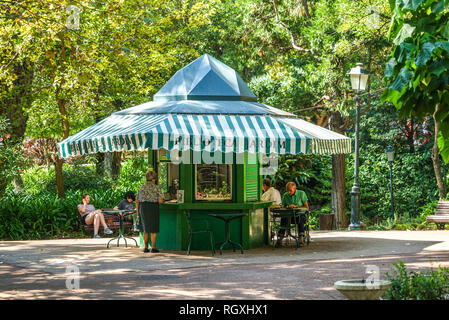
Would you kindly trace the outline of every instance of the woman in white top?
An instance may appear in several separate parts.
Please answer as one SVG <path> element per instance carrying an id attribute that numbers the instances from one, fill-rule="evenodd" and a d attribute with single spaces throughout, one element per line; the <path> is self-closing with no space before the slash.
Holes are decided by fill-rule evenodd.
<path id="1" fill-rule="evenodd" d="M 263 202 L 264 201 L 271 201 L 276 205 L 281 205 L 282 203 L 282 199 L 279 191 L 273 187 L 271 185 L 271 181 L 269 178 L 265 178 L 264 180 L 263 178 L 263 185 L 262 187 L 264 192 L 261 198 Z"/>

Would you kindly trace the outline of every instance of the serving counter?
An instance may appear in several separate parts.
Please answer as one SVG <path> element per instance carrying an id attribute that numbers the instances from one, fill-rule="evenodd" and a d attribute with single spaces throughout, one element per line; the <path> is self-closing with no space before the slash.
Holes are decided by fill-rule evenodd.
<path id="1" fill-rule="evenodd" d="M 272 202 L 255 201 L 243 203 L 216 203 L 212 202 L 202 203 L 164 203 L 160 205 L 160 232 L 158 233 L 156 245 L 158 248 L 170 250 L 187 250 L 189 232 L 186 217 L 186 213 L 190 213 L 193 219 L 200 218 L 209 221 L 214 234 L 215 243 L 225 240 L 225 234 L 223 222 L 210 216 L 211 213 L 244 213 L 248 216 L 230 222 L 230 228 L 231 238 L 235 241 L 240 242 L 245 250 L 262 246 L 268 243 L 268 237 L 267 212 L 266 208 L 270 206 Z M 207 234 L 199 234 L 194 237 L 192 241 L 192 250 L 210 250 L 210 243 Z M 141 248 L 143 245 L 141 234 Z"/>

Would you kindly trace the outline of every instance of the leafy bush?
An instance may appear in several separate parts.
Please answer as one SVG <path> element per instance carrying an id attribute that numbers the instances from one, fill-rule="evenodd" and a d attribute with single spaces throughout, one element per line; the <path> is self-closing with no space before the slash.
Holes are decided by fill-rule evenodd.
<path id="1" fill-rule="evenodd" d="M 120 175 L 116 185 L 116 187 L 124 193 L 130 190 L 137 192 L 138 188 L 145 182 L 145 174 L 148 168 L 148 161 L 146 157 L 135 156 L 122 164 L 120 171 Z"/>
<path id="2" fill-rule="evenodd" d="M 422 222 L 426 221 L 427 216 L 430 215 L 434 215 L 437 207 L 438 203 L 439 200 L 435 200 L 435 201 L 428 203 L 425 205 L 421 207 L 422 213 L 421 211 L 420 218 Z"/>
<path id="3" fill-rule="evenodd" d="M 398 120 L 397 110 L 390 104 L 373 100 L 368 112 L 361 118 L 359 184 L 361 195 L 360 199 L 361 207 L 361 218 L 370 226 L 392 218 L 390 190 L 390 171 L 385 152 L 389 145 L 393 146 L 396 153 L 392 167 L 393 177 L 393 192 L 395 211 L 397 216 L 407 216 L 411 219 L 419 218 L 424 206 L 438 199 L 438 190 L 431 158 L 432 140 L 424 145 L 414 146 L 414 152 L 411 152 L 410 142 L 405 134 L 405 124 L 408 119 Z M 347 208 L 351 206 L 350 201 L 351 197 L 349 193 L 352 185 L 354 166 L 353 155 L 348 155 L 347 160 Z M 441 163 L 443 171 L 447 171 L 446 165 Z M 353 130 L 349 130 L 349 134 L 353 138 Z M 422 134 L 418 132 L 418 138 L 422 139 Z M 416 118 L 415 123 L 420 124 Z"/>
<path id="4" fill-rule="evenodd" d="M 56 193 L 46 191 L 36 195 L 15 194 L 9 190 L 0 202 L 0 218 L 2 222 L 0 226 L 0 239 L 7 240 L 38 239 L 42 239 L 49 238 L 81 230 L 79 220 L 79 215 L 77 209 L 77 205 L 81 203 L 82 190 L 74 191 L 68 190 L 66 193 L 66 198 L 61 199 L 57 197 Z M 93 205 L 98 208 L 105 208 L 114 206 L 123 198 L 123 194 L 120 190 L 110 189 L 103 190 L 97 189 L 88 191 L 91 196 Z"/>
<path id="5" fill-rule="evenodd" d="M 283 155 L 279 157 L 279 165 L 278 170 L 273 179 L 275 188 L 279 190 L 281 195 L 286 192 L 285 187 L 288 182 L 292 181 L 296 183 L 298 189 L 306 192 L 309 200 L 309 206 L 316 206 L 320 207 L 330 203 L 332 170 L 331 165 L 331 157 L 324 155 L 309 155 L 299 154 L 294 156 L 290 155 Z"/>
<path id="6" fill-rule="evenodd" d="M 113 187 L 113 181 L 107 175 L 97 175 L 94 165 L 70 165 L 66 163 L 63 166 L 63 177 L 66 190 L 73 190 L 94 189 L 96 188 L 105 189 Z M 38 194 L 43 191 L 56 192 L 55 177 L 54 167 L 38 166 L 33 166 L 26 171 L 22 178 L 23 180 L 25 189 L 28 194 Z"/>
<path id="7" fill-rule="evenodd" d="M 369 225 L 366 222 L 366 230 L 416 230 L 431 229 L 435 229 L 435 226 L 422 221 L 421 218 L 411 218 L 407 216 L 403 217 L 399 217 L 396 221 L 392 218 L 388 218 L 380 222 Z"/>
<path id="8" fill-rule="evenodd" d="M 11 134 L 7 131 L 10 125 L 8 120 L 4 117 L 0 115 L 0 197 L 6 189 L 6 187 L 10 181 L 19 175 L 19 173 L 25 165 L 25 161 L 22 153 L 21 146 L 13 141 Z"/>
<path id="9" fill-rule="evenodd" d="M 10 185 L 4 196 L 0 201 L 0 239 L 10 240 L 33 239 L 44 239 L 80 231 L 79 215 L 76 206 L 81 203 L 82 193 L 90 193 L 92 204 L 97 208 L 110 208 L 115 206 L 123 197 L 126 192 L 130 190 L 137 192 L 139 186 L 144 182 L 148 160 L 136 157 L 128 160 L 122 165 L 121 174 L 116 184 L 106 176 L 97 176 L 94 166 L 86 165 L 71 165 L 65 164 L 63 168 L 64 180 L 66 188 L 66 198 L 62 199 L 58 198 L 54 185 L 54 169 L 45 167 L 32 167 L 23 174 L 24 187 L 24 193 L 16 194 Z"/>
<path id="10" fill-rule="evenodd" d="M 397 263 L 392 263 L 395 269 L 393 274 L 391 275 L 387 273 L 387 279 L 391 281 L 392 285 L 390 289 L 382 297 L 391 300 L 447 300 L 449 293 L 449 268 L 444 268 L 440 266 L 437 270 L 433 270 L 422 272 L 408 271 L 402 260 Z"/>

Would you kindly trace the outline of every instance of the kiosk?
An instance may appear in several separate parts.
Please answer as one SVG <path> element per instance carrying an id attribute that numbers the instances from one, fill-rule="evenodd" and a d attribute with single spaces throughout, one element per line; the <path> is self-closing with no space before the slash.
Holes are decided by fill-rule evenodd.
<path id="1" fill-rule="evenodd" d="M 160 232 L 157 238 L 157 247 L 163 249 L 186 250 L 188 245 L 188 228 L 186 214 L 207 219 L 212 227 L 215 241 L 219 242 L 225 239 L 224 222 L 208 214 L 231 213 L 246 214 L 243 218 L 232 220 L 230 224 L 230 236 L 233 241 L 241 243 L 246 250 L 268 244 L 268 228 L 267 209 L 272 204 L 260 201 L 263 175 L 276 173 L 277 155 L 306 153 L 329 154 L 351 152 L 351 140 L 345 136 L 307 122 L 288 112 L 260 103 L 236 71 L 209 55 L 205 54 L 178 71 L 173 76 L 154 96 L 152 101 L 117 112 L 96 124 L 57 144 L 60 158 L 99 152 L 128 151 L 147 151 L 151 167 L 158 172 L 160 186 L 165 194 L 166 202 L 160 206 Z M 206 235 L 193 238 L 192 249 L 210 249 L 210 242 Z"/>

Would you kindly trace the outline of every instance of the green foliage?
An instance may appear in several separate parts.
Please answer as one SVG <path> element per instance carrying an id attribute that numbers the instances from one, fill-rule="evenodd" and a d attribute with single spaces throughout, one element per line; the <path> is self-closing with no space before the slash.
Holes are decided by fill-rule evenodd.
<path id="1" fill-rule="evenodd" d="M 430 215 L 434 215 L 437 207 L 438 203 L 439 200 L 435 200 L 435 201 L 428 203 L 421 207 L 422 212 L 421 213 L 420 217 L 423 222 L 425 221 L 427 216 Z"/>
<path id="2" fill-rule="evenodd" d="M 279 190 L 281 195 L 286 191 L 285 187 L 288 182 L 292 181 L 296 183 L 298 190 L 304 190 L 308 196 L 309 202 L 309 206 L 320 206 L 330 201 L 331 187 L 331 156 L 307 155 L 301 154 L 296 156 L 288 155 L 283 155 L 279 157 L 279 163 L 278 170 L 273 178 L 275 188 Z"/>
<path id="3" fill-rule="evenodd" d="M 430 155 L 425 153 L 403 153 L 398 154 L 393 164 L 393 192 L 395 212 L 399 216 L 407 214 L 411 217 L 417 217 L 421 211 L 420 207 L 428 203 L 433 202 L 438 195 L 438 191 L 435 185 Z M 361 156 L 363 163 L 360 167 L 359 175 L 360 187 L 363 191 L 361 197 L 361 211 L 365 217 L 373 217 L 375 216 L 383 218 L 392 217 L 391 208 L 390 183 L 389 174 L 389 165 L 384 153 L 368 152 L 364 151 Z"/>
<path id="4" fill-rule="evenodd" d="M 121 174 L 116 185 L 107 176 L 98 176 L 95 172 L 95 167 L 88 165 L 64 165 L 63 169 L 66 185 L 66 198 L 58 198 L 54 185 L 54 168 L 36 167 L 31 168 L 22 174 L 24 185 L 24 193 L 16 194 L 11 186 L 0 200 L 0 239 L 10 240 L 33 239 L 42 239 L 54 237 L 60 237 L 66 234 L 80 231 L 79 216 L 77 205 L 81 203 L 82 193 L 90 193 L 92 204 L 97 208 L 111 208 L 117 205 L 123 198 L 127 191 L 137 192 L 138 188 L 145 181 L 145 173 L 148 166 L 146 159 L 136 156 L 126 161 L 122 166 Z"/>
<path id="5" fill-rule="evenodd" d="M 0 197 L 5 190 L 7 185 L 13 178 L 18 176 L 20 172 L 25 165 L 25 161 L 21 149 L 20 145 L 13 143 L 11 134 L 8 132 L 9 126 L 9 121 L 1 115 L 0 118 Z"/>
<path id="6" fill-rule="evenodd" d="M 122 164 L 120 170 L 120 175 L 117 182 L 115 187 L 119 190 L 124 193 L 131 190 L 137 193 L 138 188 L 145 182 L 145 174 L 148 168 L 148 161 L 146 157 L 136 155 L 129 159 Z"/>
<path id="7" fill-rule="evenodd" d="M 311 210 L 311 215 L 309 217 L 309 224 L 310 230 L 319 230 L 319 218 L 318 216 L 319 212 Z"/>
<path id="8" fill-rule="evenodd" d="M 431 224 L 426 223 L 425 218 L 424 220 L 420 217 L 416 218 L 412 218 L 407 214 L 396 219 L 391 218 L 387 218 L 379 222 L 373 223 L 370 221 L 366 221 L 367 227 L 366 225 L 366 230 L 422 230 L 435 229 L 435 227 Z"/>
<path id="9" fill-rule="evenodd" d="M 438 199 L 438 190 L 432 164 L 431 156 L 432 140 L 424 145 L 414 146 L 414 153 L 410 152 L 409 142 L 405 134 L 405 125 L 402 120 L 398 120 L 397 112 L 391 104 L 373 100 L 371 107 L 361 119 L 360 126 L 360 151 L 359 184 L 361 191 L 361 217 L 367 225 L 380 225 L 383 220 L 392 219 L 390 187 L 390 170 L 386 155 L 386 149 L 390 145 L 395 149 L 395 157 L 392 168 L 394 205 L 396 216 L 410 217 L 412 220 L 419 217 L 422 211 L 421 207 L 433 202 Z M 350 191 L 353 181 L 354 159 L 350 154 L 347 158 L 347 207 L 350 208 Z M 420 132 L 417 138 L 423 139 Z M 388 224 L 385 228 L 392 228 Z"/>
<path id="10" fill-rule="evenodd" d="M 433 270 L 422 272 L 408 271 L 403 261 L 392 263 L 395 269 L 392 275 L 387 273 L 387 279 L 392 282 L 392 287 L 382 296 L 385 298 L 391 300 L 447 300 L 449 293 L 449 268 L 444 268 L 440 266 L 437 270 Z"/>
<path id="11" fill-rule="evenodd" d="M 112 188 L 113 182 L 108 176 L 98 176 L 93 165 L 75 165 L 63 164 L 63 174 L 66 190 L 74 190 L 72 191 L 87 189 L 91 190 L 94 189 L 105 189 Z M 27 170 L 23 177 L 24 187 L 28 194 L 38 194 L 43 191 L 56 192 L 54 167 L 34 166 Z"/>
<path id="12" fill-rule="evenodd" d="M 389 85 L 382 98 L 386 101 L 391 101 L 399 111 L 401 117 L 408 117 L 412 115 L 422 118 L 426 115 L 432 115 L 437 111 L 435 115 L 437 121 L 441 121 L 441 129 L 438 141 L 440 152 L 446 163 L 449 159 L 449 64 L 448 60 L 449 56 L 449 0 L 426 0 L 406 1 L 398 0 L 395 2 L 391 0 L 391 7 L 394 13 L 390 30 L 390 37 L 394 39 L 395 47 L 386 66 L 384 79 Z"/>
<path id="13" fill-rule="evenodd" d="M 66 199 L 59 199 L 55 193 L 43 192 L 38 195 L 20 195 L 9 192 L 0 200 L 0 217 L 2 220 L 0 231 L 0 239 L 7 240 L 38 239 L 43 239 L 75 230 L 78 230 L 78 219 L 76 206 L 80 201 L 82 195 L 78 192 L 68 192 Z"/>

